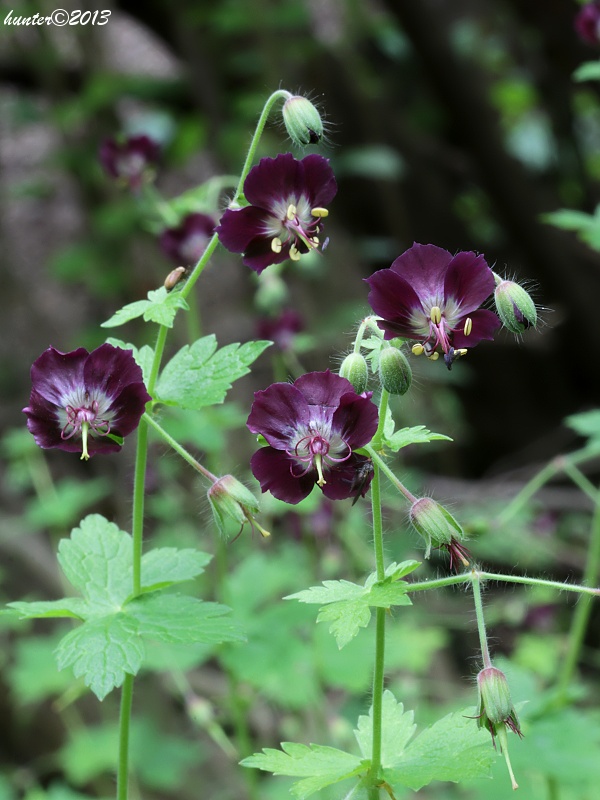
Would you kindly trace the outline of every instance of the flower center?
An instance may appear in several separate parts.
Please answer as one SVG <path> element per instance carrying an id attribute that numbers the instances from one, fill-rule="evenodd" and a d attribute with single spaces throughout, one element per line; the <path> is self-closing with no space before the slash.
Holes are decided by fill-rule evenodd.
<path id="1" fill-rule="evenodd" d="M 467 348 L 455 349 L 452 345 L 452 334 L 457 329 L 451 327 L 444 313 L 439 306 L 433 305 L 430 310 L 428 325 L 429 329 L 428 335 L 424 342 L 416 344 L 412 347 L 413 354 L 418 355 L 424 353 L 430 360 L 436 360 L 440 356 L 436 349 L 440 347 L 444 354 L 444 361 L 450 370 L 455 359 L 466 354 Z M 468 318 L 464 321 L 463 334 L 469 336 L 472 329 L 472 319 Z"/>
<path id="2" fill-rule="evenodd" d="M 110 420 L 106 418 L 98 418 L 99 404 L 97 400 L 90 401 L 90 393 L 86 391 L 84 397 L 84 404 L 77 406 L 67 405 L 65 409 L 66 415 L 66 422 L 61 431 L 61 439 L 68 439 L 79 434 L 82 440 L 82 454 L 81 459 L 90 459 L 87 446 L 88 434 L 90 430 L 97 435 L 101 436 L 110 434 Z"/>
<path id="3" fill-rule="evenodd" d="M 302 207 L 299 211 L 295 203 L 288 203 L 284 218 L 281 221 L 282 229 L 280 235 L 273 238 L 271 242 L 271 249 L 276 253 L 280 253 L 285 243 L 290 243 L 289 256 L 292 261 L 299 261 L 302 253 L 317 249 L 320 243 L 317 234 L 321 227 L 321 220 L 327 216 L 329 212 L 326 208 L 317 207 L 310 209 L 310 216 L 308 212 L 308 205 L 303 198 Z"/>
<path id="4" fill-rule="evenodd" d="M 299 478 L 305 475 L 313 469 L 317 472 L 317 484 L 322 488 L 326 483 L 324 472 L 325 468 L 329 468 L 348 459 L 352 452 L 349 445 L 339 437 L 334 436 L 330 439 L 326 438 L 320 431 L 309 428 L 309 433 L 300 439 L 296 444 L 293 451 L 286 450 L 287 454 L 298 460 L 302 465 L 306 465 L 299 474 L 294 469 L 294 463 L 289 468 L 294 477 Z"/>
<path id="5" fill-rule="evenodd" d="M 146 165 L 146 160 L 144 156 L 138 153 L 126 153 L 119 156 L 116 161 L 116 170 L 121 177 L 128 178 L 134 178 L 141 175 Z"/>

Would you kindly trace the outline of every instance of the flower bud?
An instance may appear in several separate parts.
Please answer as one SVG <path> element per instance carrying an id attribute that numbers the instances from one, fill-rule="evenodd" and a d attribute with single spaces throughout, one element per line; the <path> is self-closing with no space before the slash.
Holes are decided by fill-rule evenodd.
<path id="1" fill-rule="evenodd" d="M 429 557 L 432 547 L 446 549 L 450 556 L 450 569 L 452 569 L 460 562 L 468 568 L 471 557 L 468 550 L 462 543 L 464 539 L 464 533 L 460 525 L 446 509 L 431 498 L 423 497 L 414 502 L 409 513 L 410 521 L 425 541 L 426 545 L 425 558 Z"/>
<path id="2" fill-rule="evenodd" d="M 300 96 L 290 96 L 283 105 L 283 118 L 288 134 L 295 145 L 304 147 L 310 144 L 318 144 L 323 136 L 323 124 L 320 116 L 315 106 L 307 98 Z"/>
<path id="3" fill-rule="evenodd" d="M 537 323 L 537 312 L 535 304 L 528 292 L 515 282 L 507 280 L 501 280 L 496 286 L 494 295 L 497 312 L 503 325 L 514 334 L 519 334 L 529 327 L 535 327 Z"/>
<path id="4" fill-rule="evenodd" d="M 512 770 L 507 748 L 506 727 L 522 738 L 518 719 L 513 705 L 507 680 L 505 674 L 500 670 L 492 666 L 488 666 L 481 670 L 477 677 L 479 696 L 479 705 L 477 721 L 480 728 L 484 727 L 490 732 L 494 746 L 496 735 L 499 740 L 501 749 L 504 754 L 514 790 L 518 788 Z"/>
<path id="5" fill-rule="evenodd" d="M 360 353 L 352 352 L 345 357 L 341 365 L 339 372 L 340 376 L 347 379 L 351 383 L 357 394 L 361 394 L 366 391 L 368 382 L 368 368 L 366 360 Z"/>
<path id="6" fill-rule="evenodd" d="M 231 475 L 226 475 L 217 480 L 210 488 L 207 494 L 218 530 L 223 536 L 225 532 L 225 524 L 227 517 L 240 525 L 240 530 L 246 522 L 250 522 L 252 526 L 256 526 L 264 537 L 271 535 L 256 523 L 253 515 L 258 512 L 259 508 L 258 502 L 250 490 L 246 488 L 243 484 Z"/>
<path id="7" fill-rule="evenodd" d="M 394 347 L 386 347 L 380 352 L 379 361 L 379 375 L 382 386 L 392 395 L 404 395 L 409 389 L 412 382 L 412 371 L 407 359 L 401 351 Z"/>

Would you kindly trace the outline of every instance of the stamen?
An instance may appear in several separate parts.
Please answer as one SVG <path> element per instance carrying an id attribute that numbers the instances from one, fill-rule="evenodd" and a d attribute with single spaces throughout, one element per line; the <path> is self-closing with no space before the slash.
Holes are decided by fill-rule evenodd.
<path id="1" fill-rule="evenodd" d="M 289 256 L 292 261 L 299 261 L 301 256 L 301 254 L 295 245 L 292 245 L 290 248 Z"/>
<path id="2" fill-rule="evenodd" d="M 468 318 L 465 320 L 463 332 L 465 336 L 469 336 L 472 330 L 472 318 Z"/>
<path id="3" fill-rule="evenodd" d="M 318 246 L 320 242 L 319 238 L 316 235 L 309 240 L 316 246 Z"/>
<path id="4" fill-rule="evenodd" d="M 276 253 L 280 253 L 282 249 L 282 240 L 277 237 L 276 237 L 272 239 L 271 243 L 271 247 L 272 251 Z"/>
<path id="5" fill-rule="evenodd" d="M 418 356 L 424 353 L 425 349 L 423 345 L 419 343 L 415 343 L 411 349 L 412 353 L 416 356 Z"/>
<path id="6" fill-rule="evenodd" d="M 323 218 L 327 217 L 329 213 L 328 209 L 321 207 L 316 207 L 310 210 L 311 216 L 319 218 Z"/>
<path id="7" fill-rule="evenodd" d="M 438 325 L 441 323 L 441 311 L 439 306 L 433 306 L 430 311 L 430 317 L 433 324 Z"/>
<path id="8" fill-rule="evenodd" d="M 439 356 L 439 352 L 436 351 L 432 353 L 432 354 L 428 356 L 429 360 L 435 361 L 438 360 Z"/>
<path id="9" fill-rule="evenodd" d="M 292 221 L 296 218 L 297 214 L 297 209 L 295 205 L 291 204 L 290 204 L 287 209 L 286 216 L 288 220 Z"/>
<path id="10" fill-rule="evenodd" d="M 463 348 L 455 350 L 455 356 L 462 356 L 466 355 L 468 351 L 467 348 Z"/>

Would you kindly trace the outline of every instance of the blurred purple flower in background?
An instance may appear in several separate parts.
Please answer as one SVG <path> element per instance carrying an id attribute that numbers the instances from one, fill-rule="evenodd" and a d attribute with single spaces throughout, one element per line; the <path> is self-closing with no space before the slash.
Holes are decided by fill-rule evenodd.
<path id="1" fill-rule="evenodd" d="M 160 235 L 159 244 L 164 253 L 176 264 L 195 265 L 203 254 L 215 228 L 215 221 L 208 215 L 197 212 L 186 215 L 176 227 L 165 229 Z"/>
<path id="2" fill-rule="evenodd" d="M 107 174 L 126 183 L 131 189 L 136 190 L 140 188 L 145 178 L 149 177 L 160 156 L 161 149 L 158 143 L 146 135 L 136 135 L 128 138 L 121 142 L 114 139 L 108 139 L 103 142 L 100 148 L 99 155 L 100 161 Z"/>

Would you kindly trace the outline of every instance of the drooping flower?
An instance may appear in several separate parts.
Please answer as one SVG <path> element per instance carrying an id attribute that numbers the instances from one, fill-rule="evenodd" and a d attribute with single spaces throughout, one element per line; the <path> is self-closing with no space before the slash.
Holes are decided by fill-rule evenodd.
<path id="1" fill-rule="evenodd" d="M 243 263 L 259 274 L 269 265 L 281 263 L 287 259 L 298 261 L 302 254 L 318 248 L 324 219 L 328 214 L 326 206 L 337 193 L 337 185 L 328 160 L 318 155 L 310 155 L 298 161 L 289 153 L 279 155 L 275 158 L 263 158 L 249 173 L 244 184 L 244 197 L 251 204 L 243 208 L 226 210 L 217 229 L 220 241 L 230 251 L 243 254 Z"/>
<path id="2" fill-rule="evenodd" d="M 148 136 L 143 134 L 130 137 L 121 142 L 114 139 L 108 139 L 103 142 L 100 148 L 99 155 L 100 161 L 105 170 L 111 177 L 119 179 L 126 183 L 131 189 L 139 189 L 145 179 L 149 174 L 158 161 L 160 154 L 160 145 Z"/>
<path id="3" fill-rule="evenodd" d="M 276 498 L 295 505 L 309 495 L 316 483 L 327 497 L 333 500 L 366 495 L 373 474 L 364 470 L 369 459 L 354 451 L 370 442 L 377 429 L 378 411 L 369 394 L 358 395 L 346 379 L 328 371 L 304 374 L 292 384 L 276 383 L 257 393 L 247 423 L 249 430 L 264 437 L 269 445 L 258 450 L 251 459 L 251 470 L 260 483 L 263 492 L 270 491 Z"/>
<path id="4" fill-rule="evenodd" d="M 455 358 L 464 354 L 483 339 L 492 339 L 495 332 L 501 325 L 496 313 L 479 307 L 494 291 L 495 283 L 494 276 L 483 256 L 470 252 L 460 252 L 454 256 L 439 246 L 415 244 L 394 261 L 390 268 L 378 271 L 365 281 L 370 285 L 369 302 L 375 313 L 381 317 L 377 324 L 384 330 L 385 339 L 400 337 L 416 340 L 413 350 L 415 354 L 424 353 L 432 359 L 437 359 L 439 350 L 443 352 L 445 363 L 450 369 Z"/>
<path id="5" fill-rule="evenodd" d="M 479 671 L 477 678 L 479 694 L 478 727 L 485 727 L 491 734 L 494 748 L 498 737 L 501 750 L 504 755 L 513 789 L 518 788 L 513 772 L 508 752 L 507 735 L 507 728 L 521 738 L 523 737 L 517 715 L 512 702 L 509 686 L 505 674 L 499 669 L 490 665 Z"/>
<path id="6" fill-rule="evenodd" d="M 257 327 L 258 338 L 272 340 L 277 347 L 283 351 L 288 350 L 291 348 L 295 334 L 304 330 L 304 322 L 300 314 L 292 308 L 285 309 L 276 317 L 264 317 L 258 320 Z"/>
<path id="7" fill-rule="evenodd" d="M 598 46 L 600 43 L 600 1 L 596 0 L 582 6 L 579 10 L 575 17 L 574 24 L 575 29 L 581 39 L 589 44 Z"/>
<path id="8" fill-rule="evenodd" d="M 461 563 L 464 569 L 469 567 L 471 560 L 471 555 L 463 543 L 464 537 L 463 529 L 454 517 L 440 504 L 429 497 L 423 497 L 415 500 L 409 512 L 409 518 L 416 531 L 421 535 L 426 544 L 425 558 L 429 558 L 431 548 L 444 549 L 450 554 L 450 570 L 459 570 Z"/>
<path id="9" fill-rule="evenodd" d="M 132 352 L 106 343 L 90 353 L 83 347 L 65 354 L 50 346 L 33 364 L 31 370 L 32 387 L 29 404 L 23 411 L 27 416 L 27 426 L 40 448 L 56 448 L 71 452 L 82 452 L 81 459 L 87 459 L 96 453 L 118 452 L 121 448 L 123 437 L 132 432 L 138 425 L 146 404 L 151 398 L 145 388 L 141 369 L 135 361 Z"/>
<path id="10" fill-rule="evenodd" d="M 164 253 L 177 264 L 195 265 L 203 254 L 215 228 L 215 223 L 212 217 L 206 214 L 196 212 L 186 215 L 176 227 L 165 229 L 160 235 L 159 244 Z"/>

